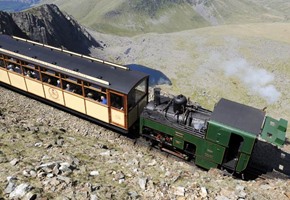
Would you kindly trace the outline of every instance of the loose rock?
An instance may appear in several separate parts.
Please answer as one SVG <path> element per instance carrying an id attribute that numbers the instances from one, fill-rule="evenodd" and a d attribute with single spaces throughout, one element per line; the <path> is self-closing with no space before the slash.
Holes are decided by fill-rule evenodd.
<path id="1" fill-rule="evenodd" d="M 31 189 L 30 185 L 27 183 L 23 183 L 19 185 L 9 194 L 9 198 L 11 199 L 15 199 L 24 197 L 27 192 Z"/>

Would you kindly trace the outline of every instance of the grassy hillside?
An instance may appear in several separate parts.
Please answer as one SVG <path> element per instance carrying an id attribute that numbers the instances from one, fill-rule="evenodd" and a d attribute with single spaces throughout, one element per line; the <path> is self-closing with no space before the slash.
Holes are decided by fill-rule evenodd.
<path id="1" fill-rule="evenodd" d="M 53 3 L 57 5 L 63 10 L 75 17 L 80 23 L 92 29 L 101 32 L 122 35 L 133 35 L 151 32 L 163 33 L 174 32 L 204 27 L 212 25 L 237 24 L 264 22 L 289 22 L 288 12 L 290 9 L 290 4 L 285 0 L 279 0 L 278 4 L 268 0 L 217 0 L 213 1 L 175 0 L 162 0 L 158 1 L 148 0 L 88 0 L 84 2 L 75 0 L 43 0 L 42 3 Z"/>
<path id="2" fill-rule="evenodd" d="M 51 2 L 57 4 L 59 7 L 75 17 L 80 23 L 92 29 L 105 33 L 111 33 L 121 35 L 133 35 L 141 33 L 154 32 L 172 32 L 206 26 L 210 25 L 205 19 L 193 10 L 190 4 L 186 3 L 179 3 L 166 1 L 166 3 L 154 4 L 154 2 L 148 1 L 125 1 L 121 0 L 109 1 L 104 0 L 92 1 L 88 1 L 82 5 L 73 1 L 65 2 L 67 1 L 47 1 L 45 0 L 44 3 Z M 81 6 L 82 9 L 78 9 Z"/>
<path id="3" fill-rule="evenodd" d="M 128 64 L 135 63 L 162 71 L 172 82 L 172 86 L 162 86 L 168 93 L 176 95 L 182 93 L 195 101 L 208 108 L 213 109 L 214 104 L 222 97 L 226 98 L 259 108 L 263 108 L 267 105 L 267 111 L 270 116 L 290 119 L 289 93 L 290 81 L 290 59 L 289 55 L 290 49 L 290 23 L 258 23 L 254 24 L 234 25 L 228 25 L 209 27 L 175 33 L 161 34 L 153 33 L 140 35 L 133 37 L 122 37 L 112 36 L 105 34 L 94 33 L 95 37 L 107 44 L 107 47 L 102 51 L 94 49 L 93 54 L 98 57 L 123 64 Z"/>

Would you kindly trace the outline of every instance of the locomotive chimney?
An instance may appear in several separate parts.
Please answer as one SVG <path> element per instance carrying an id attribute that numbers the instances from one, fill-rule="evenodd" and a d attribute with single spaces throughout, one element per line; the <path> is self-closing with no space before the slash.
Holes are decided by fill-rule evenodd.
<path id="1" fill-rule="evenodd" d="M 174 99 L 173 106 L 174 112 L 178 114 L 182 114 L 185 110 L 187 102 L 187 101 L 186 97 L 181 94 L 177 96 Z"/>
<path id="2" fill-rule="evenodd" d="M 160 93 L 161 89 L 159 88 L 154 88 L 154 102 L 155 106 L 161 105 L 160 104 Z"/>

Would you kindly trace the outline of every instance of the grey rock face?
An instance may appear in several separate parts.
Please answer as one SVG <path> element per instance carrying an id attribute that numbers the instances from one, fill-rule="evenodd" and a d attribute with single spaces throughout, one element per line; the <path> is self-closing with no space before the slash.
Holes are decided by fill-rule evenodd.
<path id="1" fill-rule="evenodd" d="M 6 194 L 9 194 L 15 189 L 16 185 L 14 182 L 9 182 L 7 186 L 4 191 Z"/>
<path id="2" fill-rule="evenodd" d="M 0 32 L 1 34 L 14 35 L 19 35 L 17 36 L 22 37 L 28 39 L 26 34 L 20 29 L 14 21 L 12 17 L 9 13 L 0 11 Z"/>
<path id="3" fill-rule="evenodd" d="M 148 178 L 140 178 L 138 182 L 139 185 L 142 190 L 145 190 L 146 189 L 147 179 Z"/>
<path id="4" fill-rule="evenodd" d="M 13 35 L 21 37 L 42 43 L 43 43 L 77 52 L 86 55 L 90 53 L 89 48 L 92 47 L 100 47 L 100 44 L 82 27 L 70 16 L 60 11 L 57 6 L 52 4 L 50 5 L 44 5 L 27 10 L 22 12 L 8 13 L 4 12 L 0 12 L 0 33 L 4 34 Z"/>
<path id="5" fill-rule="evenodd" d="M 19 185 L 13 190 L 14 191 L 10 193 L 9 198 L 11 199 L 15 199 L 24 197 L 24 196 L 30 189 L 30 185 L 28 183 L 24 183 Z"/>

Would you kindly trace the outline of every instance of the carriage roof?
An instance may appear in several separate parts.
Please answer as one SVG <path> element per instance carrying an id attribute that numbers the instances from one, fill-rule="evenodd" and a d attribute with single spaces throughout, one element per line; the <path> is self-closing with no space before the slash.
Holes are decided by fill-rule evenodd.
<path id="1" fill-rule="evenodd" d="M 0 34 L 0 52 L 4 53 L 13 57 L 59 72 L 87 81 L 91 83 L 123 93 L 128 94 L 132 88 L 133 88 L 142 80 L 148 76 L 148 74 L 136 71 L 133 71 L 126 67 L 94 58 L 50 46 L 15 37 Z"/>

